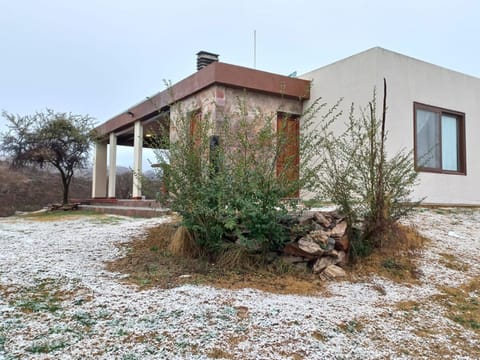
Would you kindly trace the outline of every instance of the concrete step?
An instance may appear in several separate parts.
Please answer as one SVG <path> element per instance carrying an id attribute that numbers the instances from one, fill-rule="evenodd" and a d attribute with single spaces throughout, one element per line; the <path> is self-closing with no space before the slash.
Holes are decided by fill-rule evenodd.
<path id="1" fill-rule="evenodd" d="M 152 208 L 161 207 L 161 205 L 155 200 L 140 200 L 122 199 L 118 199 L 116 203 L 117 206 L 132 207 L 145 207 Z"/>
<path id="2" fill-rule="evenodd" d="M 79 209 L 90 210 L 101 213 L 127 216 L 136 217 L 146 217 L 144 218 L 160 217 L 169 214 L 170 210 L 166 208 L 160 207 L 136 206 L 122 206 L 111 204 L 92 204 L 90 205 L 79 205 Z"/>

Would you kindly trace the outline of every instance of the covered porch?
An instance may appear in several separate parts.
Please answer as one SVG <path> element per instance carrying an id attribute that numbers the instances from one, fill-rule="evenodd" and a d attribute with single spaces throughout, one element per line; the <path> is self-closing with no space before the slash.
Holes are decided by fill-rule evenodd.
<path id="1" fill-rule="evenodd" d="M 135 119 L 134 112 L 128 111 L 124 114 L 119 115 L 119 117 L 130 117 L 131 121 L 125 120 L 125 124 L 119 121 L 119 125 L 106 123 L 102 125 L 106 128 L 104 133 L 98 139 L 95 143 L 95 153 L 92 180 L 92 199 L 98 200 L 107 199 L 117 199 L 116 185 L 117 169 L 117 146 L 124 146 L 133 147 L 132 185 L 131 199 L 138 200 L 143 199 L 142 193 L 143 155 L 144 148 L 164 149 L 168 149 L 170 123 L 169 106 L 156 110 L 140 119 Z"/>

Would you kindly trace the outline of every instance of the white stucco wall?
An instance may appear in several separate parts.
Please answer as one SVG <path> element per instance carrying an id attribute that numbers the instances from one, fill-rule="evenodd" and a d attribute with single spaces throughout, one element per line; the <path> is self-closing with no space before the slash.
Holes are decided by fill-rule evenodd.
<path id="1" fill-rule="evenodd" d="M 318 69 L 301 76 L 301 78 L 312 80 L 311 99 L 307 106 L 316 98 L 321 97 L 332 105 L 340 98 L 344 98 L 343 104 L 346 118 L 351 103 L 364 107 L 372 98 L 373 87 L 377 87 L 377 107 L 380 112 L 383 93 L 383 77 L 387 79 L 388 90 L 387 103 L 387 128 L 389 132 L 387 151 L 390 155 L 402 148 L 412 149 L 414 141 L 413 116 L 413 103 L 417 102 L 465 113 L 466 151 L 466 163 L 467 175 L 457 175 L 420 172 L 420 184 L 416 187 L 414 198 L 426 198 L 424 202 L 438 204 L 471 204 L 480 205 L 480 79 L 434 65 L 380 48 L 374 48 Z"/>

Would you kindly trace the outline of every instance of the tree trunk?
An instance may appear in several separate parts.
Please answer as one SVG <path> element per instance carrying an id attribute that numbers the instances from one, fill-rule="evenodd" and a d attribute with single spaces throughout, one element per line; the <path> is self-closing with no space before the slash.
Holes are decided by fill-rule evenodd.
<path id="1" fill-rule="evenodd" d="M 69 203 L 69 190 L 70 182 L 71 178 L 68 178 L 62 174 L 62 181 L 63 193 L 63 197 L 62 204 L 64 205 Z"/>

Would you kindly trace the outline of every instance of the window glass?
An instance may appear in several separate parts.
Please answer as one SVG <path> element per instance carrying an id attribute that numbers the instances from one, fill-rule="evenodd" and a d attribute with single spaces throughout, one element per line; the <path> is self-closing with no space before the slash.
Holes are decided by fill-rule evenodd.
<path id="1" fill-rule="evenodd" d="M 442 133 L 442 170 L 457 171 L 459 170 L 458 163 L 458 128 L 457 123 L 458 121 L 456 117 L 446 115 L 442 115 L 442 121 L 441 125 Z"/>
<path id="2" fill-rule="evenodd" d="M 430 168 L 440 168 L 441 155 L 440 148 L 440 125 L 437 113 L 419 109 L 417 113 L 417 162 L 419 166 Z"/>

